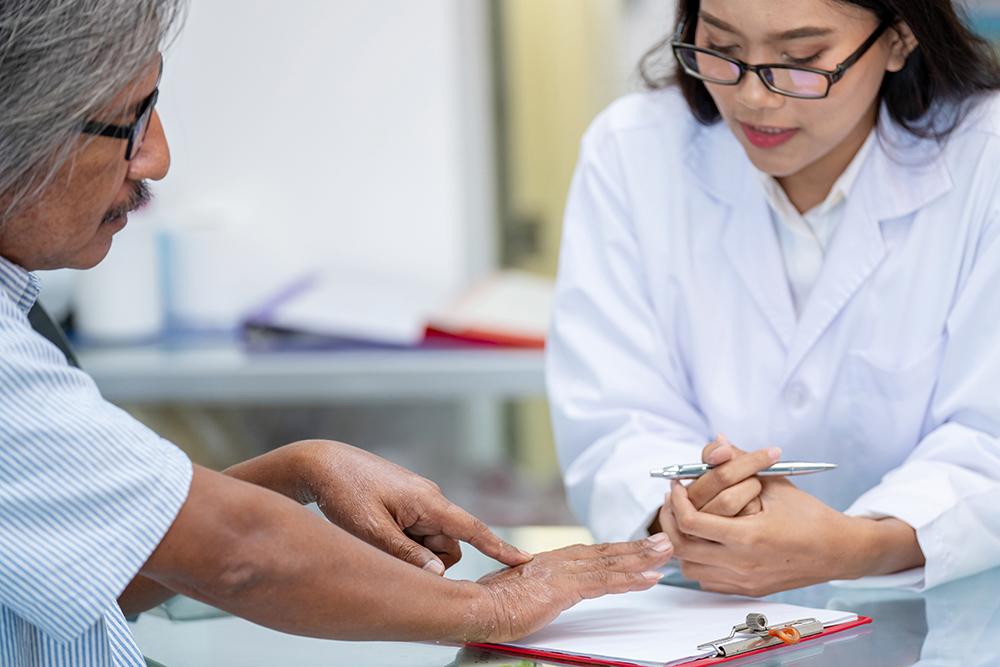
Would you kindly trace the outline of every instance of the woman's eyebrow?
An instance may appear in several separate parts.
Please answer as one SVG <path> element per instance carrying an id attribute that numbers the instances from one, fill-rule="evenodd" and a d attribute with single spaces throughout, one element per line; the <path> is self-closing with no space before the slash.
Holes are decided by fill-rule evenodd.
<path id="1" fill-rule="evenodd" d="M 702 11 L 699 14 L 699 18 L 709 24 L 721 30 L 734 34 L 739 35 L 740 33 L 737 29 L 724 21 L 706 12 Z"/>
<path id="2" fill-rule="evenodd" d="M 834 28 L 807 26 L 786 31 L 770 36 L 773 41 L 784 41 L 805 38 L 824 36 L 830 35 L 834 32 Z"/>
<path id="3" fill-rule="evenodd" d="M 798 39 L 825 36 L 830 35 L 836 31 L 832 28 L 828 27 L 806 26 L 776 33 L 773 33 L 768 36 L 768 41 L 774 42 L 779 41 L 786 41 Z M 706 12 L 700 11 L 698 16 L 708 24 L 718 29 L 737 35 L 741 35 L 740 31 L 736 28 L 728 23 Z"/>

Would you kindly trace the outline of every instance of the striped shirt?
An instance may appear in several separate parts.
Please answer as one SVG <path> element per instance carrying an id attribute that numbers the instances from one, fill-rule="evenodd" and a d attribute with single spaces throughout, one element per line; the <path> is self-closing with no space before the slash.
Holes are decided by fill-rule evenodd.
<path id="1" fill-rule="evenodd" d="M 160 542 L 187 497 L 192 473 L 191 463 L 181 451 L 102 398 L 93 381 L 83 372 L 70 366 L 57 348 L 32 330 L 26 315 L 39 295 L 37 278 L 0 256 L 0 666 L 139 666 L 145 664 L 116 600 Z"/>

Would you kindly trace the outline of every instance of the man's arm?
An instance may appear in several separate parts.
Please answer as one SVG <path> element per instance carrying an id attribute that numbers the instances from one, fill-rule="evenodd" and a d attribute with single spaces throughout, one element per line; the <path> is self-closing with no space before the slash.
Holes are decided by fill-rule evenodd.
<path id="1" fill-rule="evenodd" d="M 439 575 L 461 558 L 460 542 L 467 542 L 485 554 L 511 567 L 531 561 L 531 556 L 504 542 L 477 519 L 449 501 L 434 483 L 377 456 L 342 443 L 322 440 L 309 440 L 290 444 L 224 470 L 223 475 L 268 489 L 302 504 L 317 503 L 329 521 L 384 552 Z M 126 616 L 132 616 L 163 603 L 176 593 L 138 574 L 117 600 Z"/>
<path id="2" fill-rule="evenodd" d="M 196 466 L 188 498 L 168 532 L 141 570 L 141 574 L 163 586 L 277 630 L 316 637 L 345 639 L 444 640 L 497 639 L 528 634 L 582 598 L 648 588 L 658 577 L 652 570 L 670 558 L 669 544 L 663 538 L 619 545 L 580 547 L 539 555 L 507 576 L 477 583 L 445 579 L 391 556 L 354 537 L 291 500 L 273 492 Z"/>
<path id="3" fill-rule="evenodd" d="M 474 604 L 474 596 L 467 586 L 437 577 L 396 559 L 356 539 L 291 500 L 273 492 L 196 466 L 188 499 L 171 527 L 140 573 L 159 584 L 265 626 L 292 633 L 331 638 L 367 639 L 391 635 L 400 639 L 423 639 L 460 635 L 467 610 Z"/>

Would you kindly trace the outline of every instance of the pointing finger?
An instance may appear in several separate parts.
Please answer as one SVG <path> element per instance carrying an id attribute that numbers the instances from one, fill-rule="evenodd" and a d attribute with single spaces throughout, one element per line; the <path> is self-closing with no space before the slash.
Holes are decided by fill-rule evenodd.
<path id="1" fill-rule="evenodd" d="M 442 533 L 454 539 L 463 541 L 468 543 L 484 554 L 504 564 L 512 567 L 526 563 L 532 559 L 532 555 L 517 548 L 503 540 L 498 536 L 483 522 L 452 503 L 448 503 L 440 518 Z"/>

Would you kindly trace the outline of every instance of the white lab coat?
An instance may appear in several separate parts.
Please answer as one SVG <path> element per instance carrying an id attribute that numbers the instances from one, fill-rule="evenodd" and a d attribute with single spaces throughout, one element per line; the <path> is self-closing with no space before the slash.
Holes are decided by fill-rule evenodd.
<path id="1" fill-rule="evenodd" d="M 921 585 L 929 587 L 1000 564 L 1000 101 L 985 99 L 942 150 L 933 141 L 911 139 L 883 113 L 879 122 L 883 137 L 865 161 L 815 287 L 797 319 L 764 190 L 744 151 L 726 125 L 699 126 L 675 90 L 624 97 L 601 115 L 587 133 L 568 202 L 553 323 L 547 357 L 547 377 L 557 444 L 571 506 L 600 540 L 619 540 L 641 535 L 663 500 L 668 484 L 648 477 L 649 468 L 699 460 L 702 447 L 719 431 L 745 450 L 780 445 L 786 459 L 828 461 L 841 465 L 838 471 L 796 479 L 801 487 L 850 515 L 899 518 L 914 527 L 927 561 Z"/>

